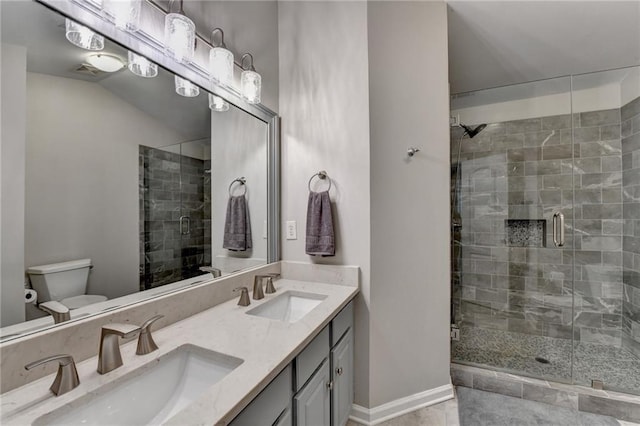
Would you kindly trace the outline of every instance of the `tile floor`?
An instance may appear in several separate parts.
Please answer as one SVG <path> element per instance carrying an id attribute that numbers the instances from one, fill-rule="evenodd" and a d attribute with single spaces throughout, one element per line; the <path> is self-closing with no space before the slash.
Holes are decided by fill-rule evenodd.
<path id="1" fill-rule="evenodd" d="M 477 424 L 469 425 L 460 423 L 458 398 L 456 398 L 412 412 L 384 422 L 377 425 L 380 426 L 495 426 L 492 424 Z M 640 424 L 618 420 L 621 426 L 640 426 Z M 551 405 L 539 403 L 534 404 L 540 404 L 549 410 L 560 409 Z M 521 400 L 516 398 L 504 397 L 511 399 L 516 405 L 520 400 L 531 404 L 531 401 Z M 363 426 L 353 421 L 348 421 L 346 426 Z M 597 425 L 587 425 L 591 426 Z"/>

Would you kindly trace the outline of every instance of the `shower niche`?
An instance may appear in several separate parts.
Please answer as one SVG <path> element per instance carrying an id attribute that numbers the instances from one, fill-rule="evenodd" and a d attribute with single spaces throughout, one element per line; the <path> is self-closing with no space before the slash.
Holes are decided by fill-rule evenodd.
<path id="1" fill-rule="evenodd" d="M 508 247 L 546 247 L 546 220 L 542 219 L 505 219 L 506 241 Z"/>

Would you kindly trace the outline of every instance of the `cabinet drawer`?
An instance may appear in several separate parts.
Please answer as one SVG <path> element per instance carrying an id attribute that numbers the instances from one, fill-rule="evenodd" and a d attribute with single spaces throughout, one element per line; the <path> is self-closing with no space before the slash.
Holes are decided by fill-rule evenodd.
<path id="1" fill-rule="evenodd" d="M 296 368 L 295 375 L 295 391 L 300 390 L 312 375 L 322 362 L 329 354 L 330 347 L 329 340 L 329 327 L 327 326 L 314 339 L 296 358 L 295 364 Z"/>
<path id="2" fill-rule="evenodd" d="M 331 324 L 331 347 L 335 346 L 348 329 L 353 327 L 353 320 L 354 316 L 353 309 L 353 300 L 348 305 L 344 307 L 340 313 L 334 318 Z"/>
<path id="3" fill-rule="evenodd" d="M 282 412 L 289 406 L 292 396 L 291 386 L 292 380 L 292 368 L 290 363 L 239 415 L 231 421 L 230 426 L 241 426 L 270 425 L 274 424 Z"/>

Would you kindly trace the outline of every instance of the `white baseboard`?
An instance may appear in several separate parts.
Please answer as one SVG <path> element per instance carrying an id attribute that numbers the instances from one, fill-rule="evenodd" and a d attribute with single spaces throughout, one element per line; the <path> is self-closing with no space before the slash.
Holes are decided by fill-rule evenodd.
<path id="1" fill-rule="evenodd" d="M 368 426 L 373 426 L 388 420 L 422 408 L 442 402 L 454 398 L 453 386 L 449 384 L 401 398 L 370 409 L 353 403 L 350 419 L 358 423 Z"/>

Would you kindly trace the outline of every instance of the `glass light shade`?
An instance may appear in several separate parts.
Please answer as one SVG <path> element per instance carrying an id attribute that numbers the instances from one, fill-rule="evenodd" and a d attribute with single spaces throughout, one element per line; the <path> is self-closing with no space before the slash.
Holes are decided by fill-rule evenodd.
<path id="1" fill-rule="evenodd" d="M 261 76 L 257 72 L 249 70 L 244 70 L 241 75 L 241 90 L 242 96 L 248 103 L 253 104 L 259 104 L 261 101 Z"/>
<path id="2" fill-rule="evenodd" d="M 150 61 L 144 57 L 129 51 L 128 54 L 128 69 L 136 75 L 147 78 L 152 78 L 157 76 L 158 72 L 158 68 L 156 64 Z"/>
<path id="3" fill-rule="evenodd" d="M 178 94 L 185 97 L 195 97 L 199 95 L 199 87 L 187 80 L 177 76 L 173 76 L 175 77 L 175 89 Z"/>
<path id="4" fill-rule="evenodd" d="M 209 57 L 209 71 L 211 80 L 225 86 L 229 86 L 233 83 L 234 57 L 232 52 L 222 47 L 214 47 L 210 50 Z"/>
<path id="5" fill-rule="evenodd" d="M 209 108 L 214 111 L 221 112 L 223 112 L 229 110 L 229 104 L 222 98 L 212 94 L 208 94 L 209 102 Z"/>
<path id="6" fill-rule="evenodd" d="M 66 31 L 65 35 L 68 41 L 75 45 L 84 49 L 96 51 L 102 50 L 104 47 L 104 37 L 94 32 L 88 28 L 69 19 L 65 19 L 65 23 Z"/>
<path id="7" fill-rule="evenodd" d="M 165 18 L 165 52 L 178 62 L 186 63 L 192 61 L 195 48 L 195 24 L 188 18 L 182 14 L 174 13 L 168 13 Z"/>
<path id="8" fill-rule="evenodd" d="M 142 4 L 141 0 L 104 0 L 103 5 L 103 15 L 112 21 L 117 28 L 133 32 L 138 30 L 140 20 L 141 4 Z"/>
<path id="9" fill-rule="evenodd" d="M 90 54 L 86 59 L 89 64 L 102 71 L 107 72 L 114 72 L 118 71 L 124 67 L 125 65 L 122 60 L 118 57 L 113 55 L 105 54 Z"/>

